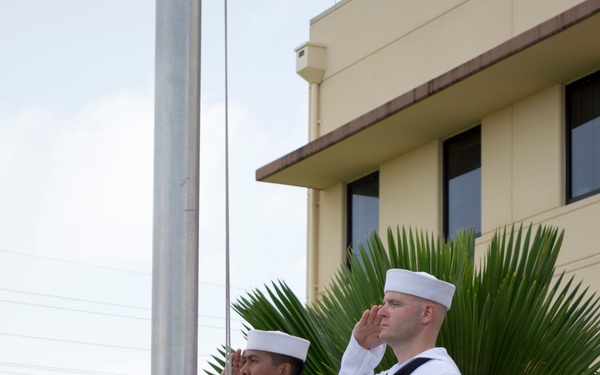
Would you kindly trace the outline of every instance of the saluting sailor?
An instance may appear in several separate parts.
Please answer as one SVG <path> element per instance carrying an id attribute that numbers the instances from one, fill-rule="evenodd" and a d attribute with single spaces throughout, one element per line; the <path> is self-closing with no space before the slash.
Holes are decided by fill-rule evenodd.
<path id="1" fill-rule="evenodd" d="M 232 371 L 232 375 L 301 375 L 304 371 L 307 354 L 310 343 L 308 340 L 277 331 L 252 330 L 248 332 L 246 350 L 239 349 L 234 353 L 232 353 L 230 358 Z M 222 375 L 226 374 L 224 369 Z"/>
<path id="2" fill-rule="evenodd" d="M 439 280 L 426 272 L 417 272 L 401 269 L 389 269 L 386 274 L 383 305 L 373 306 L 370 310 L 366 310 L 354 328 L 349 344 L 343 356 L 339 375 L 372 375 L 383 357 L 388 344 L 393 350 L 399 363 L 380 375 L 460 375 L 460 370 L 444 348 L 434 346 L 446 313 L 450 308 L 455 289 L 455 285 Z"/>

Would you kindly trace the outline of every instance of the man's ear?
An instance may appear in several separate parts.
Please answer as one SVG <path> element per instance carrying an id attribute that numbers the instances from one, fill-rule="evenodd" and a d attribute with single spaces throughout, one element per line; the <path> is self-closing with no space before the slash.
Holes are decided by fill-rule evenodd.
<path id="1" fill-rule="evenodd" d="M 279 365 L 278 374 L 279 375 L 291 375 L 291 365 L 288 363 L 283 363 Z"/>
<path id="2" fill-rule="evenodd" d="M 436 313 L 436 306 L 433 304 L 428 304 L 430 303 L 423 305 L 422 318 L 422 323 L 424 324 L 428 324 L 433 321 L 434 318 Z"/>

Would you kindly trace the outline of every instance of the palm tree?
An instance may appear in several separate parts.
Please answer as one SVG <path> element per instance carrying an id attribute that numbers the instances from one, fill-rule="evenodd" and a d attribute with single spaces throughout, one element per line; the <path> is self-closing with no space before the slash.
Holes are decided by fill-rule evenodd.
<path id="1" fill-rule="evenodd" d="M 360 245 L 358 254 L 349 256 L 349 267 L 342 263 L 326 292 L 311 306 L 304 305 L 283 281 L 274 282 L 264 293 L 256 290 L 239 299 L 232 307 L 248 322 L 247 328 L 282 331 L 311 340 L 305 375 L 338 373 L 341 358 L 355 324 L 366 308 L 381 303 L 386 271 L 390 268 L 402 268 L 430 273 L 457 286 L 457 290 L 438 339 L 438 345 L 446 347 L 464 375 L 565 374 L 598 375 L 600 351 L 600 317 L 598 297 L 563 275 L 555 276 L 555 264 L 564 235 L 553 228 L 539 227 L 534 231 L 531 227 L 497 231 L 480 266 L 475 264 L 475 244 L 473 231 L 462 232 L 450 241 L 407 229 L 387 230 L 387 251 L 380 237 L 374 232 L 367 242 L 367 249 Z M 212 367 L 218 375 L 224 366 L 224 349 L 213 357 Z M 397 361 L 389 349 L 376 372 L 390 367 Z"/>

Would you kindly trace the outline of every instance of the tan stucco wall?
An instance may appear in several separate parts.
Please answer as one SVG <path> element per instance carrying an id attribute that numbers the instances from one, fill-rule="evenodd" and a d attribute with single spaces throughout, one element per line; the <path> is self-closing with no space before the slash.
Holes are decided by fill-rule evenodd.
<path id="1" fill-rule="evenodd" d="M 575 276 L 577 281 L 582 281 L 585 286 L 590 286 L 592 291 L 600 291 L 600 232 L 599 228 L 600 218 L 600 195 L 594 195 L 583 200 L 540 213 L 529 218 L 525 221 L 514 223 L 518 227 L 521 223 L 526 227 L 533 224 L 534 229 L 539 225 L 556 227 L 559 231 L 564 231 L 564 237 L 557 263 L 557 274 L 565 272 L 568 278 Z M 477 239 L 477 249 L 479 257 L 483 257 L 493 233 L 487 232 Z"/>
<path id="2" fill-rule="evenodd" d="M 387 229 L 405 225 L 432 233 L 439 233 L 441 226 L 441 142 L 433 141 L 382 165 L 379 172 L 380 184 L 380 223 L 379 232 L 385 236 Z M 322 292 L 345 257 L 346 236 L 345 225 L 346 184 L 338 184 L 330 188 L 321 191 L 319 195 L 319 214 L 318 265 L 317 276 L 319 281 L 318 292 Z"/>
<path id="3" fill-rule="evenodd" d="M 513 211 L 512 166 L 513 162 L 512 145 L 513 133 L 512 128 L 512 106 L 486 117 L 482 121 L 481 132 L 482 152 L 481 157 L 482 167 L 482 220 L 481 227 L 483 233 L 511 223 L 513 219 Z"/>
<path id="4" fill-rule="evenodd" d="M 428 231 L 430 233 L 439 233 L 441 229 L 441 168 L 441 145 L 439 141 L 434 141 L 381 165 L 380 172 L 380 218 L 379 233 L 384 236 L 389 226 L 394 230 L 399 226 L 410 226 L 415 229 Z"/>
<path id="5" fill-rule="evenodd" d="M 569 277 L 576 274 L 578 280 L 583 280 L 585 285 L 591 285 L 594 290 L 600 290 L 600 196 L 594 196 L 566 205 L 565 200 L 565 169 L 564 86 L 556 85 L 483 118 L 482 125 L 482 237 L 477 240 L 478 252 L 481 257 L 489 244 L 493 231 L 506 225 L 516 224 L 553 226 L 566 233 L 558 262 L 558 272 L 566 271 Z"/>
<path id="6" fill-rule="evenodd" d="M 554 226 L 566 233 L 558 263 L 558 272 L 565 271 L 569 277 L 576 275 L 576 279 L 596 290 L 600 289 L 600 194 L 565 206 L 565 146 L 563 85 L 556 85 L 546 89 L 482 119 L 482 236 L 477 241 L 479 256 L 483 256 L 493 232 L 513 223 L 528 225 L 543 225 Z M 380 172 L 380 231 L 384 231 L 388 226 L 405 225 L 441 232 L 442 199 L 441 195 L 442 183 L 441 140 L 432 142 L 381 165 Z"/>
<path id="7" fill-rule="evenodd" d="M 494 231 L 512 223 L 555 226 L 565 230 L 566 236 L 559 262 L 559 271 L 575 272 L 595 289 L 600 289 L 600 196 L 594 196 L 565 206 L 564 102 L 562 85 L 554 85 L 482 119 L 482 236 L 477 240 L 479 256 L 482 256 Z M 442 140 L 436 140 L 382 164 L 380 168 L 380 233 L 384 234 L 388 227 L 409 226 L 435 233 L 441 233 L 443 207 L 442 192 Z M 345 238 L 345 184 L 338 184 L 321 192 L 320 204 L 319 277 L 321 288 L 326 285 L 344 257 Z"/>
<path id="8" fill-rule="evenodd" d="M 512 9 L 513 34 L 517 35 L 521 33 L 535 25 L 539 24 L 569 9 L 582 2 L 582 0 L 512 0 Z"/>
<path id="9" fill-rule="evenodd" d="M 498 45 L 510 38 L 582 2 L 577 0 L 420 0 L 379 0 L 375 7 L 370 0 L 345 0 L 311 22 L 310 41 L 327 45 L 327 68 L 320 89 L 320 135 L 325 134 L 421 84 Z M 559 262 L 560 270 L 575 272 L 596 290 L 600 288 L 600 195 L 565 205 L 565 146 L 563 85 L 554 85 L 481 118 L 482 142 L 482 235 L 477 241 L 480 256 L 487 245 L 493 231 L 513 222 L 552 225 L 565 230 L 566 236 Z M 388 228 L 405 225 L 434 232 L 441 233 L 443 208 L 442 193 L 442 138 L 428 143 L 380 165 L 380 234 Z M 319 193 L 318 282 L 321 292 L 344 258 L 346 238 L 345 225 L 346 183 L 351 181 L 344 181 Z M 465 130 L 477 124 L 465 124 Z"/>
<path id="10" fill-rule="evenodd" d="M 442 74 L 520 33 L 581 2 L 574 0 L 509 0 L 499 1 L 477 0 L 379 0 L 376 7 L 366 0 L 348 0 L 312 20 L 309 41 L 326 45 L 326 68 L 323 81 L 320 86 L 320 134 L 325 134 L 397 96 L 429 80 Z"/>
<path id="11" fill-rule="evenodd" d="M 509 223 L 530 220 L 534 215 L 561 206 L 564 201 L 564 160 L 563 87 L 556 85 L 484 118 L 482 123 L 482 233 L 492 231 Z"/>
<path id="12" fill-rule="evenodd" d="M 346 184 L 338 184 L 330 188 L 320 191 L 319 196 L 319 222 L 318 253 L 316 257 L 318 262 L 318 269 L 317 273 L 318 283 L 318 293 L 322 292 L 324 287 L 328 285 L 331 278 L 335 273 L 345 256 L 345 251 L 346 233 L 345 229 L 346 223 L 345 218 Z"/>
<path id="13" fill-rule="evenodd" d="M 522 221 L 540 212 L 559 207 L 563 201 L 563 188 L 562 171 L 564 167 L 562 145 L 563 133 L 562 108 L 562 86 L 555 86 L 517 103 L 513 107 L 513 182 L 513 203 L 514 221 Z"/>

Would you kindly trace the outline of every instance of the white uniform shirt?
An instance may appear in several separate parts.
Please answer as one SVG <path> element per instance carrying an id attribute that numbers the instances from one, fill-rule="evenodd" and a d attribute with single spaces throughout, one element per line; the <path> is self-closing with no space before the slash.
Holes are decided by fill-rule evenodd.
<path id="1" fill-rule="evenodd" d="M 381 361 L 385 353 L 386 345 L 384 344 L 369 350 L 365 349 L 360 346 L 352 335 L 350 342 L 343 356 L 339 375 L 374 375 L 374 369 Z M 447 353 L 446 348 L 433 348 L 421 353 L 417 357 L 422 357 L 431 358 L 433 359 L 423 364 L 414 371 L 411 375 L 460 375 L 460 371 L 452 359 Z M 379 375 L 392 375 L 410 361 L 410 359 L 404 363 L 395 365 L 391 368 L 378 374 Z"/>

